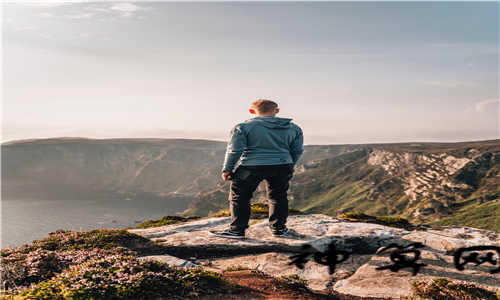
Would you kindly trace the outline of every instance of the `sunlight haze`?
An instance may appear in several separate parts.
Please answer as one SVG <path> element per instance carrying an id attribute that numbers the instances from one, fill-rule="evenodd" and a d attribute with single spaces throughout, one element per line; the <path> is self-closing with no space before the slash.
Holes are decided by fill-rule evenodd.
<path id="1" fill-rule="evenodd" d="M 280 105 L 282 117 L 290 117 L 304 129 L 305 144 L 325 144 L 430 141 L 463 141 L 499 138 L 499 15 L 499 2 L 390 2 L 378 3 L 356 2 L 240 2 L 222 3 L 122 2 L 92 2 L 88 3 L 23 4 L 3 3 L 3 116 L 2 141 L 31 138 L 73 136 L 96 138 L 130 137 L 185 138 L 227 140 L 231 127 L 251 117 L 247 110 L 251 102 L 260 98 L 272 99 Z"/>

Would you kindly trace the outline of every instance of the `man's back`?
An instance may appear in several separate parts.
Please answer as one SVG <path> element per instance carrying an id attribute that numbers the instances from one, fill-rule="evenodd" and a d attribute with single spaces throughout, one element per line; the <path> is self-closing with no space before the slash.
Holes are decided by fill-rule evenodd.
<path id="1" fill-rule="evenodd" d="M 303 152 L 303 134 L 301 128 L 295 124 L 288 118 L 281 118 L 274 116 L 280 111 L 276 103 L 270 100 L 262 99 L 252 103 L 249 113 L 258 115 L 232 127 L 231 136 L 227 148 L 221 176 L 226 181 L 231 180 L 229 196 L 231 215 L 232 219 L 228 230 L 218 231 L 209 231 L 218 237 L 236 238 L 244 238 L 250 216 L 250 200 L 257 186 L 264 180 L 266 184 L 269 204 L 269 228 L 274 236 L 286 237 L 289 233 L 286 224 L 288 213 L 288 203 L 287 192 L 290 180 L 293 176 L 294 166 Z M 241 160 L 240 164 L 233 173 L 236 163 Z"/>
<path id="2" fill-rule="evenodd" d="M 273 116 L 257 116 L 235 126 L 231 131 L 231 139 L 228 144 L 226 155 L 223 167 L 223 171 L 232 171 L 238 160 L 241 160 L 240 165 L 250 166 L 255 165 L 295 164 L 298 159 L 303 152 L 303 134 L 301 128 L 297 125 L 291 122 L 291 118 L 281 118 Z"/>

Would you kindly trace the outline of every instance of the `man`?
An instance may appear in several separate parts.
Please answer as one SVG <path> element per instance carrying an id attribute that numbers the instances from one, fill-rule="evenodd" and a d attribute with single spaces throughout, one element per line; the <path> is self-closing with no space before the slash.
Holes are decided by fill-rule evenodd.
<path id="1" fill-rule="evenodd" d="M 231 136 L 227 148 L 222 171 L 222 180 L 227 181 L 231 180 L 229 197 L 232 220 L 228 229 L 221 231 L 209 231 L 218 237 L 236 238 L 245 238 L 245 231 L 248 226 L 250 215 L 250 200 L 254 192 L 262 180 L 266 181 L 269 206 L 269 227 L 274 236 L 283 237 L 290 234 L 286 226 L 286 222 L 288 214 L 288 204 L 287 191 L 289 187 L 289 182 L 293 175 L 295 165 L 303 151 L 303 133 L 300 127 L 295 124 L 288 118 L 280 118 L 275 116 L 279 111 L 278 105 L 271 100 L 261 99 L 252 103 L 249 112 L 256 116 L 234 126 L 231 131 Z M 234 170 L 237 162 L 241 163 Z"/>

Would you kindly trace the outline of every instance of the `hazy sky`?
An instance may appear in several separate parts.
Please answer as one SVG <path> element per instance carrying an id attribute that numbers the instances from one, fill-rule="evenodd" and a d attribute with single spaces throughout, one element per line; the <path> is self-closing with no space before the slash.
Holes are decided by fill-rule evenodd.
<path id="1" fill-rule="evenodd" d="M 98 137 L 179 137 L 227 140 L 230 128 L 235 124 L 249 118 L 248 104 L 259 98 L 269 98 L 279 103 L 282 117 L 290 117 L 303 128 L 306 144 L 426 141 L 461 141 L 499 138 L 499 3 L 433 2 L 287 2 L 178 3 L 168 2 L 90 2 L 63 4 L 3 4 L 3 141 L 28 138 L 67 136 Z"/>

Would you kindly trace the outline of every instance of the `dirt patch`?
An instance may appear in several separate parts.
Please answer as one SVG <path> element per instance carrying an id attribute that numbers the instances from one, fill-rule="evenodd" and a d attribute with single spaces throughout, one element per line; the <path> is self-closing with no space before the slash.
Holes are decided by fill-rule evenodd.
<path id="1" fill-rule="evenodd" d="M 238 271 L 228 271 L 221 273 L 224 279 L 237 285 L 242 287 L 240 294 L 223 294 L 206 296 L 197 299 L 209 300 L 232 299 L 249 299 L 286 300 L 297 299 L 320 300 L 383 300 L 383 298 L 370 298 L 339 294 L 334 292 L 326 292 L 312 291 L 300 283 L 280 278 L 273 277 L 261 272 L 254 270 L 242 270 Z"/>

